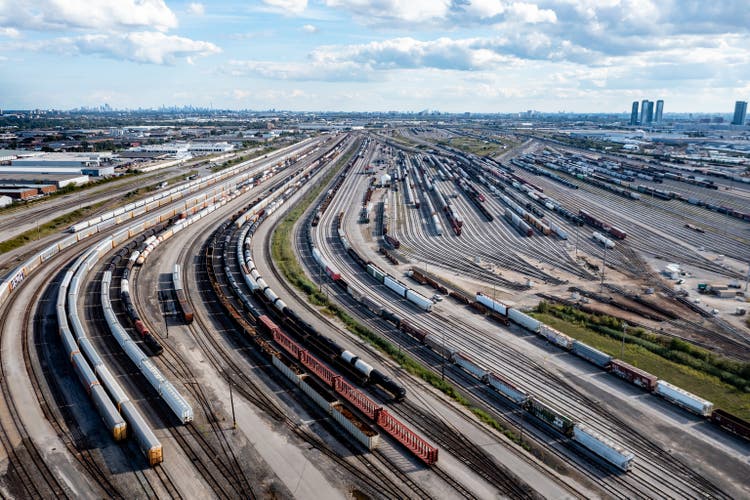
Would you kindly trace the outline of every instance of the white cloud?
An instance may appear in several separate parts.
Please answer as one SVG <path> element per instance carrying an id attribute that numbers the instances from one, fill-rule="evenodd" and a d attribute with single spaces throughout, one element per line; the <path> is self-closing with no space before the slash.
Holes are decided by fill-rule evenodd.
<path id="1" fill-rule="evenodd" d="M 172 65 L 182 58 L 191 64 L 194 56 L 206 56 L 220 53 L 222 49 L 209 42 L 192 40 L 187 38 L 156 32 L 130 32 L 132 33 L 106 35 L 102 34 L 93 34 L 76 37 L 66 37 L 24 45 L 20 47 L 41 51 L 54 51 L 65 54 L 73 55 L 92 54 L 110 58 L 143 63 Z"/>
<path id="2" fill-rule="evenodd" d="M 192 15 L 201 16 L 205 14 L 205 8 L 204 4 L 196 2 L 195 2 L 188 4 L 187 12 Z"/>
<path id="3" fill-rule="evenodd" d="M 18 38 L 20 37 L 20 33 L 17 29 L 13 28 L 1 28 L 0 26 L 0 37 L 14 38 Z"/>
<path id="4" fill-rule="evenodd" d="M 353 13 L 367 24 L 394 21 L 409 23 L 423 23 L 446 18 L 450 10 L 451 0 L 325 0 L 325 4 L 330 7 L 345 9 Z"/>
<path id="5" fill-rule="evenodd" d="M 374 77 L 372 70 L 354 62 L 316 61 L 301 63 L 283 63 L 268 61 L 250 61 L 233 60 L 222 70 L 232 76 L 254 76 L 276 80 L 303 81 L 329 81 L 333 82 L 350 81 L 366 81 Z"/>
<path id="6" fill-rule="evenodd" d="M 320 30 L 315 26 L 310 24 L 306 24 L 302 26 L 302 30 L 306 32 L 306 33 L 310 33 L 313 34 L 318 32 Z"/>
<path id="7" fill-rule="evenodd" d="M 233 89 L 231 94 L 233 99 L 238 100 L 243 100 L 253 94 L 251 91 L 247 90 L 237 89 Z"/>
<path id="8" fill-rule="evenodd" d="M 275 11 L 286 14 L 292 14 L 297 15 L 303 13 L 307 7 L 308 1 L 306 0 L 262 0 L 264 4 L 270 7 Z"/>
<path id="9" fill-rule="evenodd" d="M 112 29 L 148 28 L 163 31 L 176 27 L 178 23 L 175 15 L 166 5 L 163 0 L 27 0 L 20 1 L 10 0 L 0 0 L 0 26 L 37 30 L 57 30 L 81 28 Z"/>

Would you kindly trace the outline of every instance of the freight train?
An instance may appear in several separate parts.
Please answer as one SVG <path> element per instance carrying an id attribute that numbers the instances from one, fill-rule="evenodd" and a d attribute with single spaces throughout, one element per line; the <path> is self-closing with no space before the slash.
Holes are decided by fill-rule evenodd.
<path id="1" fill-rule="evenodd" d="M 245 283 L 258 298 L 269 305 L 287 328 L 317 350 L 334 361 L 346 366 L 360 377 L 363 383 L 377 385 L 393 396 L 394 400 L 403 400 L 407 394 L 405 388 L 349 351 L 340 346 L 336 341 L 320 333 L 311 325 L 303 320 L 276 295 L 256 269 L 250 247 L 250 241 L 259 224 L 271 213 L 267 210 L 261 215 L 253 219 L 241 234 L 237 244 L 237 256 L 242 264 L 241 268 Z M 313 249 L 313 257 L 325 270 L 326 274 L 335 281 L 340 280 L 340 274 L 332 265 L 328 264 L 317 249 Z M 263 324 L 273 321 L 250 305 L 249 312 Z M 247 307 L 247 301 L 243 301 Z"/>

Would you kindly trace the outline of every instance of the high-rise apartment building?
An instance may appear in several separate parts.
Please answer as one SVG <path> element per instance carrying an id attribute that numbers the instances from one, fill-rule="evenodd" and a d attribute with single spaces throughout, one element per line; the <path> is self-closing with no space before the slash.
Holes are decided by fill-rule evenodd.
<path id="1" fill-rule="evenodd" d="M 640 119 L 639 122 L 641 124 L 646 124 L 647 112 L 649 101 L 645 99 L 641 101 Z"/>
<path id="2" fill-rule="evenodd" d="M 747 109 L 747 101 L 737 101 L 735 105 L 734 114 L 732 122 L 733 125 L 744 125 L 746 119 Z"/>
<path id="3" fill-rule="evenodd" d="M 638 118 L 639 104 L 637 100 L 632 103 L 632 107 L 630 121 L 630 125 L 637 125 L 638 123 Z"/>
<path id="4" fill-rule="evenodd" d="M 664 101 L 660 99 L 656 101 L 655 122 L 660 124 L 663 120 L 663 115 Z"/>
<path id="5" fill-rule="evenodd" d="M 654 119 L 654 101 L 644 100 L 641 105 L 642 106 L 641 113 L 641 125 L 647 125 L 652 124 Z"/>

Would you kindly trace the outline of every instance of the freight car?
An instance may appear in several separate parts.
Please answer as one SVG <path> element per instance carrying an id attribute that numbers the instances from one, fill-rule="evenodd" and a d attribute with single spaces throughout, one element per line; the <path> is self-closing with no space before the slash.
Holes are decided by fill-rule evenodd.
<path id="1" fill-rule="evenodd" d="M 610 371 L 611 373 L 651 392 L 656 388 L 657 381 L 657 377 L 651 374 L 622 361 L 617 359 L 613 359 L 610 364 Z"/>
<path id="2" fill-rule="evenodd" d="M 122 277 L 121 282 L 120 300 L 122 300 L 125 311 L 132 323 L 134 328 L 138 333 L 147 347 L 149 352 L 153 355 L 159 355 L 164 351 L 161 345 L 145 326 L 141 319 L 139 314 L 132 301 L 129 289 L 129 280 Z"/>
<path id="3" fill-rule="evenodd" d="M 625 450 L 617 444 L 584 424 L 576 423 L 573 427 L 573 439 L 577 442 L 622 470 L 627 472 L 631 469 L 634 458 L 633 453 Z"/>
<path id="4" fill-rule="evenodd" d="M 713 409 L 713 403 L 712 403 L 671 384 L 662 380 L 658 380 L 654 389 L 654 393 L 662 397 L 672 403 L 700 416 L 708 417 L 711 413 Z"/>
<path id="5" fill-rule="evenodd" d="M 711 414 L 710 420 L 715 424 L 731 433 L 735 434 L 745 439 L 750 440 L 750 422 L 749 422 L 721 409 L 715 409 Z"/>
<path id="6" fill-rule="evenodd" d="M 385 241 L 392 247 L 396 249 L 400 248 L 400 241 L 394 237 L 390 234 L 386 234 L 384 237 Z"/>
<path id="7" fill-rule="evenodd" d="M 531 397 L 526 406 L 527 411 L 549 426 L 555 429 L 568 437 L 573 437 L 574 423 L 572 419 L 561 413 L 555 410 L 535 397 Z"/>
<path id="8" fill-rule="evenodd" d="M 606 248 L 611 249 L 615 247 L 615 243 L 595 230 L 592 234 L 592 238 Z"/>
<path id="9" fill-rule="evenodd" d="M 172 276 L 176 298 L 179 306 L 182 318 L 186 324 L 190 324 L 193 320 L 194 313 L 192 307 L 187 299 L 182 283 L 181 270 L 180 264 L 175 264 L 174 267 Z"/>

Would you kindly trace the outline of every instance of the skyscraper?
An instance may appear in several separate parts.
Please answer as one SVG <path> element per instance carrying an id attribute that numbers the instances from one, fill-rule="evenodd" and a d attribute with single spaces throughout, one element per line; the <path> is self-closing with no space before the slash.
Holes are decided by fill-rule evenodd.
<path id="1" fill-rule="evenodd" d="M 737 101 L 735 105 L 734 116 L 732 122 L 733 125 L 744 125 L 746 119 L 747 109 L 747 101 Z"/>
<path id="2" fill-rule="evenodd" d="M 655 121 L 657 123 L 661 123 L 663 119 L 663 113 L 664 101 L 660 99 L 661 100 L 657 100 L 656 104 Z"/>
<path id="3" fill-rule="evenodd" d="M 639 124 L 645 124 L 646 122 L 648 106 L 649 101 L 645 99 L 641 101 L 640 121 L 639 119 Z"/>
<path id="4" fill-rule="evenodd" d="M 642 106 L 641 113 L 641 125 L 648 125 L 653 123 L 654 117 L 654 101 L 644 100 L 641 105 Z"/>
<path id="5" fill-rule="evenodd" d="M 630 125 L 637 125 L 638 123 L 638 115 L 639 105 L 638 101 L 634 101 L 632 104 L 632 108 L 630 120 Z"/>

